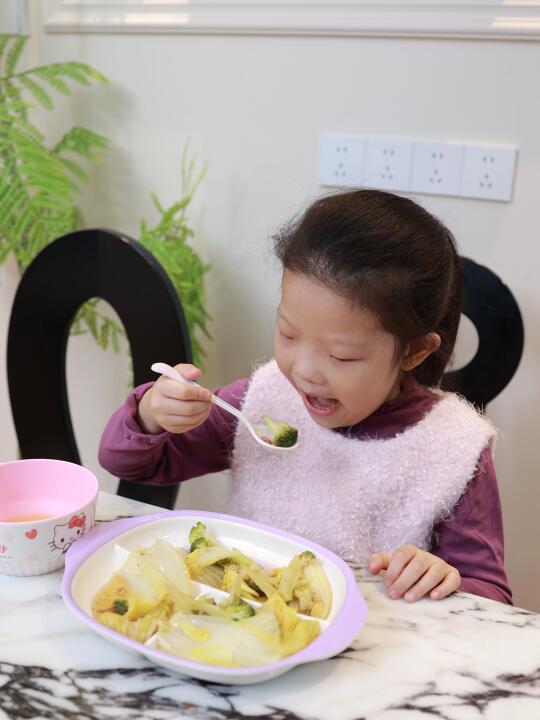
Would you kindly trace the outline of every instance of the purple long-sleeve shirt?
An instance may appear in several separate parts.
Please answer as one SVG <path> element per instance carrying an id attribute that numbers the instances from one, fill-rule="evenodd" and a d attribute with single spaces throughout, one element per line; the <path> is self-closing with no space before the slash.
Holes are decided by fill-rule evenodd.
<path id="1" fill-rule="evenodd" d="M 207 420 L 197 428 L 181 435 L 164 432 L 154 435 L 146 434 L 137 423 L 138 402 L 150 387 L 150 383 L 134 389 L 123 406 L 114 413 L 103 432 L 99 452 L 100 464 L 114 475 L 123 479 L 159 485 L 175 484 L 204 474 L 220 471 L 229 468 L 237 421 L 233 416 L 214 405 Z M 491 449 L 487 446 L 480 455 L 476 472 L 450 518 L 437 524 L 433 531 L 431 552 L 458 569 L 461 575 L 460 590 L 511 604 L 512 596 L 504 568 L 504 544 L 501 506 Z M 398 397 L 385 403 L 370 416 L 354 426 L 341 430 L 361 441 L 365 437 L 385 439 L 392 437 L 420 421 L 438 400 L 438 396 L 409 378 Z M 241 407 L 249 380 L 243 379 L 217 390 L 216 394 L 237 408 Z"/>

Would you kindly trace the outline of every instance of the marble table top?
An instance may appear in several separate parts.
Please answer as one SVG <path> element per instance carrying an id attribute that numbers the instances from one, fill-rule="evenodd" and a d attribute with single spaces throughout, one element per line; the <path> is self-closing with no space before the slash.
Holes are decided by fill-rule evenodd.
<path id="1" fill-rule="evenodd" d="M 174 720 L 185 717 L 200 720 L 327 720 L 430 720 L 538 720 L 540 716 L 540 615 L 461 592 L 441 602 L 426 600 L 413 604 L 388 599 L 382 581 L 369 575 L 363 568 L 353 568 L 369 607 L 368 621 L 350 648 L 336 658 L 297 668 L 270 682 L 241 687 L 218 685 L 173 674 L 98 637 L 65 608 L 60 593 L 61 572 L 30 578 L 0 577 L 0 719 L 51 720 L 108 720 L 113 717 L 132 720 Z M 98 501 L 98 519 L 103 521 L 155 512 L 159 509 L 102 492 Z"/>

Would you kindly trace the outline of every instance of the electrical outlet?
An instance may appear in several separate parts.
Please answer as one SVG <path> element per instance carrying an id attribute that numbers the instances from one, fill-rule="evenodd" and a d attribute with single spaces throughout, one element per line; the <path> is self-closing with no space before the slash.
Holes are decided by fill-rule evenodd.
<path id="1" fill-rule="evenodd" d="M 320 184 L 324 186 L 357 186 L 361 185 L 365 142 L 363 138 L 357 136 L 332 134 L 321 135 L 319 161 L 319 176 Z"/>
<path id="2" fill-rule="evenodd" d="M 410 189 L 414 192 L 445 195 L 459 195 L 461 182 L 464 149 L 463 145 L 448 143 L 417 141 L 414 145 L 414 152 L 411 185 Z"/>
<path id="3" fill-rule="evenodd" d="M 490 147 L 465 145 L 461 190 L 460 195 L 467 197 L 505 201 L 511 200 L 515 165 L 517 152 L 515 148 L 505 147 Z"/>
<path id="4" fill-rule="evenodd" d="M 410 179 L 413 151 L 413 141 L 378 138 L 371 138 L 367 140 L 364 180 L 365 185 L 375 188 L 399 190 L 408 190 L 410 186 Z"/>

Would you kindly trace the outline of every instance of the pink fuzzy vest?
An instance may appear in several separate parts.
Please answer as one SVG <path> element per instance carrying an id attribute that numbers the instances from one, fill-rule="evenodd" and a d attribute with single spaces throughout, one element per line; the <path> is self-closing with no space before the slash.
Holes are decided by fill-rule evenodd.
<path id="1" fill-rule="evenodd" d="M 362 439 L 350 438 L 320 426 L 311 420 L 300 397 L 280 372 L 274 360 L 254 371 L 241 410 L 258 423 L 264 414 L 288 422 L 299 429 L 299 444 L 295 451 L 285 455 L 269 452 L 255 444 L 242 424 L 237 427 L 232 462 L 233 487 L 228 512 L 302 535 L 331 549 L 349 561 L 364 563 L 369 552 L 390 551 L 407 542 L 428 550 L 433 525 L 450 514 L 475 473 L 480 452 L 495 439 L 495 430 L 491 423 L 464 400 L 453 394 L 441 393 L 441 398 L 421 421 L 391 439 Z"/>

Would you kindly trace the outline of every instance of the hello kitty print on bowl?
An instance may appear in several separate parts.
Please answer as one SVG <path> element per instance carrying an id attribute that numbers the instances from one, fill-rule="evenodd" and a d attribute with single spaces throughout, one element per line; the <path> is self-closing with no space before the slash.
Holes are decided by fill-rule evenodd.
<path id="1" fill-rule="evenodd" d="M 53 540 L 49 543 L 50 549 L 59 550 L 65 554 L 73 542 L 83 535 L 86 529 L 86 515 L 82 512 L 80 516 L 75 515 L 70 519 L 68 523 L 62 524 L 55 526 Z"/>
<path id="2" fill-rule="evenodd" d="M 70 546 L 94 527 L 98 482 L 94 474 L 82 466 L 64 461 L 48 459 L 30 459 L 10 462 L 0 464 L 0 573 L 11 575 L 37 575 L 53 571 L 63 567 L 65 554 Z"/>

